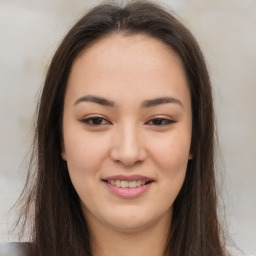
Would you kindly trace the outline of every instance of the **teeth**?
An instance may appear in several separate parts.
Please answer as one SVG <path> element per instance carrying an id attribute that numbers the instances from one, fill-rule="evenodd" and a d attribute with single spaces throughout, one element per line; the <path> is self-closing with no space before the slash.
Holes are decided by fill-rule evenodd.
<path id="1" fill-rule="evenodd" d="M 143 181 L 137 180 L 136 182 L 136 186 L 141 186 L 142 182 Z"/>
<path id="2" fill-rule="evenodd" d="M 121 181 L 120 185 L 121 183 L 120 187 L 125 188 L 127 188 L 129 184 L 128 183 L 130 182 L 126 181 Z"/>
<path id="3" fill-rule="evenodd" d="M 129 183 L 129 188 L 135 188 L 136 186 L 136 181 L 131 181 L 127 182 Z"/>
<path id="4" fill-rule="evenodd" d="M 138 187 L 146 184 L 145 180 L 130 181 L 118 180 L 108 180 L 107 182 L 112 185 L 117 186 L 115 187 L 129 188 L 133 188 Z"/>
<path id="5" fill-rule="evenodd" d="M 121 185 L 121 181 L 120 180 L 116 180 L 115 185 L 116 187 L 120 187 Z"/>

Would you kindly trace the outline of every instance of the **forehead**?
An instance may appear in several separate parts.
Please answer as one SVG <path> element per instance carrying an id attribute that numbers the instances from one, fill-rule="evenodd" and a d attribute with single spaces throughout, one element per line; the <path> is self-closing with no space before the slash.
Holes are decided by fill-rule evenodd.
<path id="1" fill-rule="evenodd" d="M 81 52 L 81 53 L 73 63 L 73 70 L 77 65 L 86 64 L 90 64 L 87 68 L 96 68 L 100 67 L 103 69 L 110 69 L 112 68 L 121 70 L 121 68 L 125 68 L 125 71 L 133 70 L 133 67 L 140 65 L 140 70 L 148 69 L 159 70 L 171 65 L 173 69 L 175 65 L 182 69 L 182 63 L 174 51 L 167 45 L 158 39 L 142 34 L 129 35 L 121 34 L 111 34 L 97 41 L 88 48 Z"/>
<path id="2" fill-rule="evenodd" d="M 126 94 L 126 99 L 136 96 L 137 99 L 139 96 L 151 98 L 157 96 L 165 96 L 162 94 L 184 94 L 189 94 L 188 85 L 182 63 L 177 55 L 164 43 L 157 39 L 142 34 L 132 35 L 112 34 L 98 41 L 81 53 L 73 63 L 68 83 L 67 93 L 78 94 L 101 94 L 101 96 L 109 95 L 114 98 L 121 98 L 122 94 Z"/>

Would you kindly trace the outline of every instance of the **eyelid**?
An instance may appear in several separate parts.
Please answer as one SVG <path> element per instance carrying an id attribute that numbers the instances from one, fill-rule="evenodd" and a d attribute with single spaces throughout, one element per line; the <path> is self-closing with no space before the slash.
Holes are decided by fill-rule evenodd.
<path id="1" fill-rule="evenodd" d="M 147 120 L 146 124 L 152 121 L 157 120 L 161 120 L 167 122 L 167 124 L 163 124 L 157 125 L 152 124 L 152 126 L 161 127 L 172 125 L 172 124 L 178 122 L 174 120 L 169 118 L 163 117 L 159 116 L 161 117 L 157 117 L 151 118 L 148 122 Z"/>
<path id="2" fill-rule="evenodd" d="M 107 119 L 102 116 L 99 116 L 95 115 L 93 116 L 85 117 L 80 120 L 80 121 L 86 125 L 93 127 L 100 127 L 108 124 L 97 124 L 99 125 L 93 124 L 88 123 L 92 120 L 94 120 L 98 118 L 104 120 L 104 122 L 106 122 L 110 124 L 111 124 L 111 122 L 107 120 Z"/>
<path id="3" fill-rule="evenodd" d="M 112 123 L 106 119 L 106 118 L 102 116 L 95 115 L 93 116 L 86 117 L 81 119 L 81 122 L 88 126 L 95 127 L 101 127 Z M 159 120 L 166 123 L 164 124 L 158 124 L 160 125 L 155 124 L 151 124 L 150 126 L 161 127 L 168 126 L 173 125 L 171 124 L 178 122 L 172 119 L 160 116 L 156 116 L 151 118 L 145 123 L 146 125 L 151 122 L 157 120 Z M 98 118 L 105 122 L 104 124 L 90 124 L 89 122 Z"/>

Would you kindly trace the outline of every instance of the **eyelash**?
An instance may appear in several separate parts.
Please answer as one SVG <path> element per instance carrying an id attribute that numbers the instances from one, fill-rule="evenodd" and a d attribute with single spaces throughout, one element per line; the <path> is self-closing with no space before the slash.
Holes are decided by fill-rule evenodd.
<path id="1" fill-rule="evenodd" d="M 87 125 L 92 126 L 100 126 L 103 124 L 99 124 L 97 125 L 98 124 L 93 124 L 89 122 L 91 121 L 100 120 L 104 120 L 108 122 L 105 118 L 101 117 L 98 117 L 97 116 L 88 118 L 80 120 Z"/>
<path id="2" fill-rule="evenodd" d="M 154 118 L 149 121 L 156 121 L 156 120 L 160 121 L 164 121 L 166 123 L 163 125 L 154 125 L 157 126 L 165 126 L 175 123 L 175 121 L 173 120 L 168 119 L 164 118 Z"/>
<path id="3" fill-rule="evenodd" d="M 105 119 L 106 118 L 95 116 L 96 117 L 85 118 L 87 119 L 82 119 L 81 122 L 89 126 L 95 127 L 99 127 L 103 125 L 106 125 L 104 124 L 93 124 L 93 121 L 102 121 L 104 120 L 108 122 L 110 122 Z M 154 124 L 156 125 L 152 124 L 152 125 L 157 126 L 165 126 L 170 125 L 174 123 L 176 123 L 176 121 L 164 118 L 154 118 L 150 120 L 150 122 L 153 121 L 157 121 L 155 120 L 162 122 L 160 123 L 165 122 L 165 124 L 159 124 L 161 125 Z"/>

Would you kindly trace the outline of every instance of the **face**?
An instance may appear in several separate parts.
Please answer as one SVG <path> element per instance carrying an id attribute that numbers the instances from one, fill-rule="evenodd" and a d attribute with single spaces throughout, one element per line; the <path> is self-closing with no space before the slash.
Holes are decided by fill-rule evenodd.
<path id="1" fill-rule="evenodd" d="M 82 208 L 86 219 L 89 225 L 102 225 L 116 230 L 129 231 L 151 227 L 155 224 L 170 221 L 172 214 L 172 205 L 180 190 L 183 183 L 190 154 L 190 147 L 192 128 L 192 117 L 190 93 L 182 64 L 178 57 L 162 42 L 144 35 L 133 35 L 127 36 L 115 34 L 100 40 L 80 54 L 73 63 L 64 100 L 62 157 L 67 163 L 71 181 L 80 198 Z"/>

